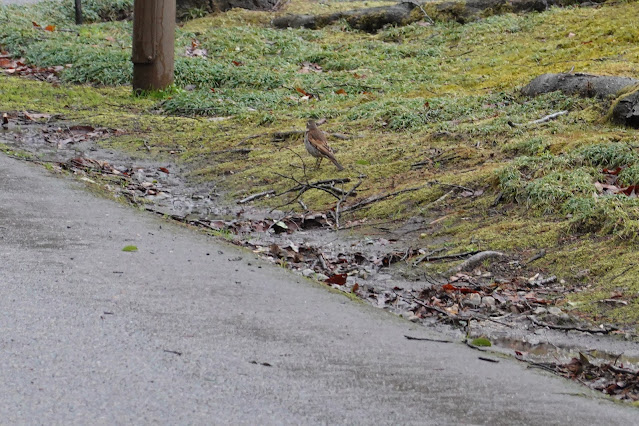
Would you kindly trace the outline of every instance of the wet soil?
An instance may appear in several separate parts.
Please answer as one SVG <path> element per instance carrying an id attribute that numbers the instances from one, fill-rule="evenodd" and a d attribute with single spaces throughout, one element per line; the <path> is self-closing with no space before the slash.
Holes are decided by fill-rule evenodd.
<path id="1" fill-rule="evenodd" d="M 491 351 L 515 356 L 532 364 L 554 363 L 565 366 L 584 355 L 592 364 L 611 365 L 634 371 L 639 370 L 639 345 L 632 330 L 623 330 L 609 324 L 590 324 L 554 306 L 571 285 L 533 268 L 517 254 L 505 254 L 460 271 L 438 274 L 423 266 L 468 259 L 475 253 L 461 253 L 459 257 L 444 256 L 439 251 L 426 248 L 441 245 L 442 241 L 431 241 L 419 237 L 428 219 L 419 217 L 400 223 L 378 223 L 352 222 L 337 232 L 330 212 L 296 213 L 266 210 L 245 205 L 234 204 L 225 199 L 223 189 L 212 183 L 193 183 L 184 178 L 188 170 L 170 159 L 170 154 L 152 160 L 146 151 L 135 157 L 101 147 L 99 141 L 118 134 L 119 130 L 76 126 L 53 117 L 17 114 L 0 131 L 0 143 L 12 151 L 31 154 L 30 160 L 49 164 L 54 170 L 67 171 L 90 183 L 103 187 L 115 196 L 155 213 L 222 235 L 278 264 L 377 306 L 440 331 L 458 340 L 486 337 L 492 342 Z"/>

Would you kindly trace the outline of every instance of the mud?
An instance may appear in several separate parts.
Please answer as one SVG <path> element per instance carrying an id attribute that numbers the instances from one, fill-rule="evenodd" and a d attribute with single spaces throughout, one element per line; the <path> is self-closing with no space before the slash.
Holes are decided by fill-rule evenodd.
<path id="1" fill-rule="evenodd" d="M 367 302 L 448 334 L 452 339 L 485 336 L 493 343 L 491 350 L 535 362 L 568 362 L 580 353 L 587 354 L 593 363 L 614 363 L 630 369 L 639 369 L 639 346 L 630 332 L 617 331 L 614 336 L 575 331 L 559 331 L 537 326 L 529 318 L 532 308 L 505 314 L 478 307 L 465 316 L 449 317 L 420 308 L 419 295 L 449 283 L 450 277 L 427 273 L 414 262 L 430 254 L 428 250 L 416 248 L 440 244 L 444 241 L 408 240 L 407 236 L 418 234 L 425 222 L 418 217 L 401 224 L 360 224 L 356 228 L 334 231 L 331 214 L 313 213 L 295 215 L 278 211 L 271 212 L 249 206 L 232 204 L 225 200 L 223 189 L 213 184 L 195 184 L 184 178 L 188 169 L 165 158 L 150 160 L 143 151 L 138 158 L 101 147 L 99 141 L 116 134 L 119 130 L 83 128 L 48 117 L 42 123 L 26 119 L 13 121 L 0 131 L 0 142 L 11 151 L 31 153 L 33 160 L 72 172 L 88 182 L 102 186 L 115 195 L 155 213 L 168 216 L 180 221 L 232 236 L 237 243 L 265 256 L 273 262 L 289 268 L 310 278 L 325 280 L 335 289 L 356 295 Z M 521 268 L 517 259 L 507 257 L 486 269 L 462 275 L 459 282 L 481 288 L 492 283 L 513 281 L 513 274 L 533 274 L 534 270 Z M 466 296 L 458 295 L 462 307 Z M 538 319 L 543 319 L 543 315 L 534 315 Z"/>

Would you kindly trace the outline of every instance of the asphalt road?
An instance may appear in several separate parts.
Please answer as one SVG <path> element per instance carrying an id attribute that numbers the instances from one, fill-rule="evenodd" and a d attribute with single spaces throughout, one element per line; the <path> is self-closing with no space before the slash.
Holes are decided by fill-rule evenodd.
<path id="1" fill-rule="evenodd" d="M 404 334 L 427 336 L 428 330 L 371 307 L 329 292 L 326 288 L 256 259 L 254 255 L 150 215 L 89 194 L 79 182 L 55 176 L 38 166 L 0 156 L 0 419 L 7 424 L 375 424 L 490 424 L 627 425 L 637 423 L 638 410 L 601 400 L 585 388 L 506 359 L 494 364 L 477 359 L 481 354 L 457 343 L 450 344 L 405 340 Z M 125 245 L 137 245 L 139 252 L 122 252 Z"/>

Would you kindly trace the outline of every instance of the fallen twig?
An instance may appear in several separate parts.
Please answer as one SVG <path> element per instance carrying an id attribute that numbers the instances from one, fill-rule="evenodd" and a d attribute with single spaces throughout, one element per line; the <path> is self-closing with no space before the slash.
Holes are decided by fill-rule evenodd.
<path id="1" fill-rule="evenodd" d="M 461 264 L 449 269 L 446 274 L 452 274 L 472 268 L 476 265 L 482 262 L 487 259 L 495 257 L 501 257 L 505 255 L 501 252 L 493 251 L 484 251 L 479 253 L 475 254 L 468 259 L 461 263 Z"/>
<path id="2" fill-rule="evenodd" d="M 213 155 L 215 155 L 227 153 L 240 153 L 244 154 L 249 153 L 253 151 L 253 149 L 247 148 L 234 148 L 232 149 L 227 149 L 209 152 L 208 154 Z"/>
<path id="3" fill-rule="evenodd" d="M 300 136 L 304 134 L 306 130 L 292 130 L 288 131 L 281 131 L 275 132 L 271 134 L 272 142 L 281 142 L 292 137 Z M 336 139 L 343 140 L 347 140 L 352 138 L 352 136 L 337 132 L 333 133 L 327 133 L 328 135 Z M 254 136 L 256 137 L 266 135 L 264 134 Z"/>
<path id="4" fill-rule="evenodd" d="M 272 134 L 272 141 L 275 142 L 280 142 L 290 138 L 294 136 L 302 135 L 306 132 L 303 130 L 293 130 L 289 131 L 282 131 L 276 132 Z"/>
<path id="5" fill-rule="evenodd" d="M 539 259 L 543 258 L 546 254 L 546 250 L 544 249 L 542 249 L 523 264 L 527 265 Z"/>
<path id="6" fill-rule="evenodd" d="M 422 213 L 427 209 L 444 200 L 449 196 L 456 190 L 454 188 L 437 199 L 431 202 L 424 206 L 418 207 L 418 208 Z"/>
<path id="7" fill-rule="evenodd" d="M 520 358 L 516 358 L 519 360 L 528 363 L 528 368 L 538 368 L 552 373 L 561 377 L 564 377 L 561 373 L 551 366 L 544 363 L 539 363 L 527 360 Z"/>
<path id="8" fill-rule="evenodd" d="M 425 259 L 427 261 L 443 260 L 448 259 L 458 259 L 464 257 L 473 255 L 477 253 L 479 253 L 479 251 L 475 250 L 474 251 L 470 251 L 459 253 L 451 254 L 436 256 L 430 256 Z"/>
<path id="9" fill-rule="evenodd" d="M 357 203 L 347 206 L 343 210 L 343 212 L 349 211 L 353 211 L 364 207 L 376 202 L 384 200 L 404 193 L 416 191 L 425 187 L 429 185 L 427 184 L 416 187 L 409 188 L 382 195 L 373 196 L 366 199 Z"/>
<path id="10" fill-rule="evenodd" d="M 419 257 L 413 262 L 413 266 L 416 266 L 423 261 L 426 260 L 431 256 L 436 253 L 440 252 L 444 250 L 444 248 L 438 248 L 440 249 L 436 249 L 424 254 Z"/>
<path id="11" fill-rule="evenodd" d="M 452 317 L 452 315 L 448 312 L 438 307 L 433 306 L 425 303 L 415 298 L 413 301 L 423 307 L 443 314 L 448 317 Z"/>
<path id="12" fill-rule="evenodd" d="M 636 265 L 633 264 L 625 269 L 620 273 L 615 276 L 609 280 L 608 281 L 609 283 L 619 278 L 626 273 Z"/>
<path id="13" fill-rule="evenodd" d="M 557 281 L 557 276 L 553 275 L 549 277 L 544 279 L 536 280 L 531 283 L 532 286 L 544 286 L 550 284 L 551 284 Z"/>
<path id="14" fill-rule="evenodd" d="M 237 204 L 243 204 L 270 195 L 275 193 L 275 191 L 273 190 L 268 190 L 259 193 L 253 194 L 242 199 L 238 201 L 237 200 Z"/>
<path id="15" fill-rule="evenodd" d="M 494 359 L 480 356 L 478 359 L 481 360 L 493 363 L 499 363 L 499 360 Z"/>
<path id="16" fill-rule="evenodd" d="M 576 326 L 564 326 L 551 324 L 544 322 L 540 321 L 530 314 L 528 317 L 532 323 L 538 326 L 545 327 L 552 329 L 564 331 L 574 331 L 585 332 L 594 334 L 598 333 L 607 334 L 619 329 L 613 327 L 609 328 L 599 328 L 589 329 Z"/>
<path id="17" fill-rule="evenodd" d="M 522 124 L 520 123 L 515 123 L 511 121 L 507 122 L 509 126 L 514 127 L 519 127 L 524 126 L 544 123 L 552 120 L 558 117 L 563 115 L 568 114 L 569 111 L 565 110 L 564 111 L 560 111 L 552 114 L 550 114 L 537 120 Z"/>
<path id="18" fill-rule="evenodd" d="M 435 24 L 434 20 L 429 16 L 420 3 L 419 3 L 415 1 L 414 2 L 410 2 L 412 3 L 418 7 L 422 12 L 429 22 L 433 25 Z"/>
<path id="19" fill-rule="evenodd" d="M 339 221 L 340 215 L 340 209 L 341 203 L 347 199 L 348 197 L 353 195 L 358 187 L 362 184 L 362 180 L 360 179 L 358 183 L 353 186 L 349 191 L 342 195 L 338 201 L 337 201 L 334 214 L 336 224 L 335 222 L 336 229 L 340 229 L 340 225 Z"/>
<path id="20" fill-rule="evenodd" d="M 288 176 L 277 172 L 274 173 L 277 175 L 289 179 L 295 182 L 297 185 L 285 191 L 275 195 L 280 196 L 291 192 L 298 191 L 298 194 L 290 201 L 282 205 L 275 208 L 276 209 L 293 203 L 305 192 L 311 189 L 317 189 L 328 193 L 338 199 L 340 199 L 348 192 L 340 188 L 336 188 L 333 184 L 337 183 L 350 182 L 350 179 L 346 178 L 342 179 L 336 179 L 313 182 L 302 182 L 292 176 Z M 352 192 L 349 196 L 353 196 Z"/>
<path id="21" fill-rule="evenodd" d="M 469 339 L 465 339 L 464 342 L 467 346 L 471 348 L 479 351 L 486 352 L 486 349 L 481 348 L 477 346 L 471 344 L 468 340 Z"/>
<path id="22" fill-rule="evenodd" d="M 246 142 L 250 140 L 255 139 L 266 135 L 269 133 L 259 133 L 261 134 L 256 134 L 248 136 L 244 138 L 237 143 L 236 146 L 240 146 L 244 144 Z"/>
<path id="23" fill-rule="evenodd" d="M 432 186 L 433 184 L 455 188 L 460 189 L 471 192 L 476 192 L 472 189 L 461 185 L 454 184 L 444 183 L 436 181 L 430 183 Z"/>
<path id="24" fill-rule="evenodd" d="M 451 343 L 453 342 L 449 340 L 437 339 L 430 338 L 416 337 L 405 335 L 404 336 L 405 338 L 409 340 L 426 341 L 436 342 L 441 343 Z"/>

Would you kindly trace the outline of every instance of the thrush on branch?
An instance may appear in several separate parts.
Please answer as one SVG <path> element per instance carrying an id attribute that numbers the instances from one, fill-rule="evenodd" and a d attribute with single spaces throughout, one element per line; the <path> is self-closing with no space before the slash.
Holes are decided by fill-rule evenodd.
<path id="1" fill-rule="evenodd" d="M 323 131 L 319 129 L 313 120 L 309 120 L 307 124 L 307 129 L 304 137 L 304 141 L 306 149 L 313 157 L 317 158 L 316 167 L 318 169 L 323 158 L 328 158 L 337 168 L 339 172 L 344 169 L 335 157 L 333 151 L 328 144 L 327 139 Z"/>

